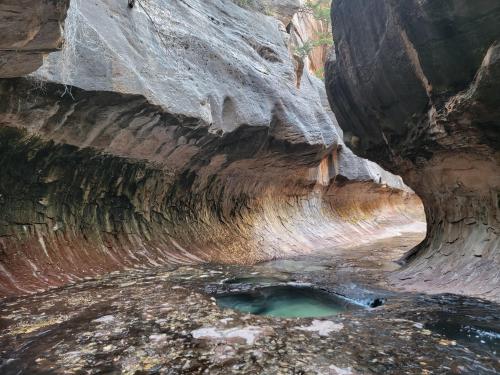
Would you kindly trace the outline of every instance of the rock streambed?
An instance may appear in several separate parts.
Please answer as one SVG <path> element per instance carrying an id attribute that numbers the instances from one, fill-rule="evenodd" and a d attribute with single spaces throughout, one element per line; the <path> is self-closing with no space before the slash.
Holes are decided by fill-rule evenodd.
<path id="1" fill-rule="evenodd" d="M 279 261 L 252 266 L 216 265 L 212 264 L 123 271 L 28 297 L 4 299 L 1 306 L 0 367 L 2 374 L 45 372 L 95 373 L 102 372 L 180 374 L 191 373 L 225 374 L 229 373 L 254 374 L 359 374 L 374 373 L 397 374 L 451 374 L 496 374 L 500 369 L 497 339 L 487 341 L 459 335 L 450 328 L 444 330 L 435 322 L 454 321 L 496 337 L 500 331 L 497 304 L 483 300 L 449 295 L 430 296 L 397 291 L 387 285 L 387 271 L 371 269 L 370 262 L 355 262 L 341 254 L 330 253 L 330 257 L 318 257 L 311 260 L 310 271 L 301 271 Z M 213 294 L 226 287 L 245 284 L 227 284 L 228 280 L 245 278 L 248 286 L 261 276 L 268 285 L 294 282 L 320 288 L 326 293 L 339 293 L 358 301 L 385 298 L 385 304 L 375 308 L 361 308 L 319 318 L 279 318 L 247 314 L 230 309 L 219 309 Z M 385 245 L 397 250 L 392 255 L 394 259 L 416 239 L 411 234 L 371 244 L 371 248 L 386 256 Z M 366 248 L 345 249 L 348 254 L 358 251 L 361 256 Z M 297 258 L 295 262 L 307 263 L 309 258 Z M 384 262 L 383 257 L 372 263 Z"/>

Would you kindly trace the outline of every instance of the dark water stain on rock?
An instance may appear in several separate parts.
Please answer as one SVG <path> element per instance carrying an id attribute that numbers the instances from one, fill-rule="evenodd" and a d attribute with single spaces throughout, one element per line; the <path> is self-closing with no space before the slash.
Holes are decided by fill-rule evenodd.
<path id="1" fill-rule="evenodd" d="M 479 316 L 475 318 L 472 316 L 442 312 L 437 312 L 431 321 L 425 324 L 425 328 L 437 333 L 449 339 L 455 340 L 459 343 L 470 344 L 481 347 L 485 347 L 495 353 L 500 353 L 500 323 L 498 317 Z"/>

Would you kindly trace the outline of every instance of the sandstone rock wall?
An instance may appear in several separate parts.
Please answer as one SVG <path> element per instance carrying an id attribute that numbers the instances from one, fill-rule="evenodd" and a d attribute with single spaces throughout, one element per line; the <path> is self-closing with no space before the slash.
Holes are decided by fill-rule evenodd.
<path id="1" fill-rule="evenodd" d="M 3 0 L 0 4 L 0 33 L 2 37 L 0 41 L 0 78 L 9 78 L 31 73 L 42 65 L 44 56 L 51 52 L 61 48 L 62 44 L 62 29 L 69 4 L 69 0 L 41 0 L 36 2 L 29 0 Z"/>
<path id="2" fill-rule="evenodd" d="M 331 112 L 325 110 L 320 82 L 306 72 L 297 88 L 295 71 L 283 22 L 270 15 L 241 7 L 230 0 L 138 1 L 132 10 L 119 0 L 72 1 L 65 24 L 65 48 L 48 56 L 43 66 L 30 76 L 0 80 L 0 208 L 0 294 L 28 293 L 122 268 L 209 261 L 249 263 L 288 255 L 309 252 L 316 248 L 357 242 L 389 234 L 391 225 L 410 222 L 421 214 L 418 201 L 401 179 L 352 154 L 342 141 Z"/>
<path id="3" fill-rule="evenodd" d="M 327 65 L 327 88 L 332 106 L 344 131 L 346 141 L 357 154 L 371 159 L 403 177 L 423 200 L 428 222 L 427 239 L 408 256 L 408 265 L 394 279 L 416 289 L 470 294 L 500 299 L 500 212 L 498 199 L 500 188 L 500 77 L 499 73 L 500 3 L 496 1 L 420 1 L 410 0 L 375 2 L 359 0 L 335 0 L 332 12 L 332 19 L 336 41 L 336 58 Z"/>

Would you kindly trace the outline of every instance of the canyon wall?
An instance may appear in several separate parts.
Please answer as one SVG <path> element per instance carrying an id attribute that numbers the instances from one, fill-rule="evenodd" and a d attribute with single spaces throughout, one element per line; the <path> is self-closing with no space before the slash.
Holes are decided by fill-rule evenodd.
<path id="1" fill-rule="evenodd" d="M 394 276 L 394 282 L 418 290 L 465 293 L 500 300 L 500 20 L 500 2 L 493 0 L 468 1 L 462 0 L 418 1 L 414 0 L 390 1 L 334 0 L 332 17 L 337 53 L 327 65 L 327 91 L 347 143 L 357 154 L 375 161 L 392 172 L 403 176 L 404 180 L 422 198 L 428 223 L 427 238 L 406 257 L 407 266 Z"/>
<path id="2" fill-rule="evenodd" d="M 27 76 L 24 68 L 0 81 L 0 295 L 30 293 L 120 269 L 211 261 L 246 263 L 311 252 L 320 247 L 353 245 L 394 233 L 392 227 L 422 219 L 419 200 L 401 179 L 354 155 L 344 144 L 332 112 L 325 107 L 323 83 L 305 70 L 298 79 L 291 52 L 291 38 L 283 22 L 293 17 L 295 6 L 289 1 L 262 2 L 262 9 L 245 8 L 229 0 L 138 1 L 132 10 L 122 0 L 71 1 L 66 17 L 63 48 L 44 57 L 43 66 Z M 19 22 L 17 27 L 24 31 L 26 22 Z"/>

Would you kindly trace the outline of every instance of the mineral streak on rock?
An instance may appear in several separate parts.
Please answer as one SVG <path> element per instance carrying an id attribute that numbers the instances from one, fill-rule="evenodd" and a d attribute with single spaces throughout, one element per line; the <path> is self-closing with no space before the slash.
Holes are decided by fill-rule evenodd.
<path id="1" fill-rule="evenodd" d="M 407 256 L 408 266 L 395 276 L 393 282 L 422 290 L 441 292 L 457 292 L 500 300 L 500 127 L 500 3 L 494 0 L 470 1 L 458 0 L 419 1 L 413 0 L 374 2 L 358 0 L 336 0 L 332 9 L 332 19 L 336 44 L 336 55 L 327 65 L 327 89 L 331 104 L 344 131 L 346 141 L 357 154 L 371 159 L 403 177 L 405 181 L 423 200 L 429 228 L 425 241 Z"/>
<path id="2" fill-rule="evenodd" d="M 370 238 L 387 236 L 391 227 L 423 219 L 419 201 L 401 179 L 354 155 L 343 143 L 333 116 L 320 101 L 324 95 L 319 80 L 304 71 L 299 89 L 283 23 L 270 16 L 240 7 L 229 0 L 141 1 L 131 10 L 125 2 L 112 0 L 72 1 L 65 22 L 65 48 L 48 56 L 43 66 L 30 76 L 0 80 L 0 295 L 34 292 L 119 269 L 205 262 L 252 263 L 268 259 L 311 252 L 320 247 L 363 243 Z"/>

